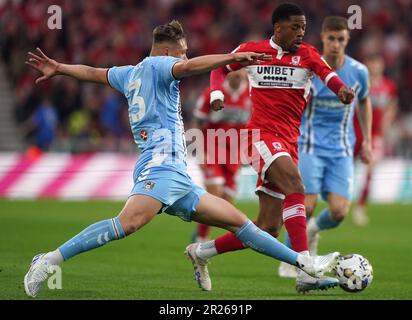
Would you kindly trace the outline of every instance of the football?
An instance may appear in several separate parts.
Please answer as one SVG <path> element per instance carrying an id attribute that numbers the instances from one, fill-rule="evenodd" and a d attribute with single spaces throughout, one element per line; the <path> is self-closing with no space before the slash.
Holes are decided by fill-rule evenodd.
<path id="1" fill-rule="evenodd" d="M 353 292 L 353 293 L 362 291 L 368 287 L 371 283 L 373 279 L 373 270 L 372 266 L 367 259 L 362 256 L 358 254 L 349 254 L 351 255 L 342 256 L 340 257 L 335 270 L 337 279 L 338 278 L 340 287 L 344 290 L 348 292 Z"/>

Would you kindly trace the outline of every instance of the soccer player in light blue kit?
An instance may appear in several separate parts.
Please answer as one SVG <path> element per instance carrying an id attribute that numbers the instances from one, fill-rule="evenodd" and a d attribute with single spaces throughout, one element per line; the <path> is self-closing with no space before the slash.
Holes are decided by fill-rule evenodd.
<path id="1" fill-rule="evenodd" d="M 296 266 L 311 275 L 318 276 L 331 269 L 336 263 L 340 253 L 335 252 L 325 256 L 309 257 L 294 252 L 257 227 L 241 212 L 224 200 L 207 193 L 201 188 L 195 185 L 187 173 L 184 131 L 180 110 L 179 82 L 181 78 L 210 71 L 215 68 L 235 62 L 249 64 L 256 63 L 260 60 L 271 60 L 270 56 L 250 52 L 203 56 L 188 60 L 186 56 L 187 45 L 183 29 L 179 22 L 173 21 L 167 24 L 156 27 L 153 32 L 153 43 L 150 56 L 135 66 L 114 67 L 109 69 L 59 63 L 49 58 L 39 48 L 37 54 L 29 53 L 29 60 L 25 63 L 44 74 L 35 83 L 60 74 L 70 76 L 80 80 L 89 81 L 110 85 L 125 95 L 128 101 L 130 123 L 135 141 L 141 152 L 134 170 L 134 186 L 124 207 L 117 217 L 94 223 L 55 250 L 44 254 L 39 254 L 34 257 L 29 270 L 24 279 L 25 292 L 30 296 L 35 297 L 53 267 L 83 252 L 97 248 L 111 241 L 123 238 L 135 232 L 149 222 L 159 213 L 163 212 L 177 216 L 186 221 L 194 221 L 223 228 L 232 232 L 243 242 L 252 248 L 264 254 Z M 205 290 L 211 290 L 211 284 L 199 277 L 198 269 L 203 267 L 202 261 L 196 258 L 193 252 L 185 252 L 194 265 L 197 280 Z"/>
<path id="2" fill-rule="evenodd" d="M 356 94 L 356 99 L 349 105 L 343 105 L 329 89 L 321 82 L 319 78 L 315 78 L 312 85 L 312 96 L 302 118 L 301 133 L 299 140 L 299 167 L 305 187 L 305 204 L 307 215 L 311 217 L 316 207 L 319 193 L 328 203 L 328 207 L 315 218 L 309 218 L 307 228 L 309 250 L 312 255 L 317 255 L 319 231 L 336 228 L 348 214 L 353 192 L 354 163 L 353 154 L 355 142 L 355 134 L 353 126 L 353 118 L 356 104 L 358 108 L 359 121 L 362 129 L 364 139 L 360 156 L 362 161 L 367 164 L 372 160 L 371 146 L 371 134 L 372 112 L 371 102 L 369 96 L 369 77 L 367 67 L 344 53 L 349 40 L 349 30 L 347 21 L 344 17 L 330 16 L 324 19 L 321 36 L 323 45 L 323 56 L 326 61 L 337 73 L 346 84 L 353 88 Z M 295 268 L 281 262 L 278 275 L 286 277 L 296 277 Z M 285 241 L 288 245 L 288 236 Z"/>

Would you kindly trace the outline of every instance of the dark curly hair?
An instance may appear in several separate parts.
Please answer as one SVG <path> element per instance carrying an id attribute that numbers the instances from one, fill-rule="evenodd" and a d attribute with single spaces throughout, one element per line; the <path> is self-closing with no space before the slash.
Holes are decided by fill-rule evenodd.
<path id="1" fill-rule="evenodd" d="M 288 20 L 290 16 L 294 16 L 295 15 L 299 16 L 302 15 L 304 16 L 305 14 L 302 8 L 301 8 L 297 5 L 290 3 L 283 3 L 274 9 L 272 16 L 272 25 L 280 21 Z"/>

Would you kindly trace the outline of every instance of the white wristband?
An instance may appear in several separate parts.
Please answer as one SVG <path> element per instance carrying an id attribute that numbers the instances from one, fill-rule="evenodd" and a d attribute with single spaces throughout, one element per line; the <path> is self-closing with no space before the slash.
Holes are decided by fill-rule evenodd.
<path id="1" fill-rule="evenodd" d="M 224 95 L 222 91 L 218 90 L 215 90 L 210 93 L 210 103 L 212 103 L 216 100 L 219 100 L 224 101 Z"/>

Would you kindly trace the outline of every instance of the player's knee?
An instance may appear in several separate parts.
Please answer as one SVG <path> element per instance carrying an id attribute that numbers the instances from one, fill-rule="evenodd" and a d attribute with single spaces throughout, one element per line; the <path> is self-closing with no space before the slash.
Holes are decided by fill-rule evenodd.
<path id="1" fill-rule="evenodd" d="M 297 174 L 289 173 L 291 174 L 287 174 L 286 178 L 284 179 L 284 183 L 283 183 L 286 195 L 293 193 L 304 193 L 304 187 L 303 182 L 300 176 Z"/>
<path id="2" fill-rule="evenodd" d="M 126 235 L 130 235 L 138 230 L 145 224 L 147 219 L 146 218 L 144 212 L 140 212 L 136 212 L 124 214 L 124 213 L 120 214 L 119 219 L 121 223 L 123 229 Z"/>
<path id="3" fill-rule="evenodd" d="M 330 208 L 330 211 L 332 216 L 335 221 L 340 221 L 344 220 L 348 213 L 348 209 L 346 206 L 342 205 L 341 206 L 337 206 Z"/>
<path id="4" fill-rule="evenodd" d="M 129 235 L 137 231 L 141 226 L 137 221 L 127 221 L 123 227 L 124 231 L 126 235 Z"/>

